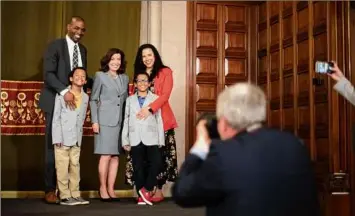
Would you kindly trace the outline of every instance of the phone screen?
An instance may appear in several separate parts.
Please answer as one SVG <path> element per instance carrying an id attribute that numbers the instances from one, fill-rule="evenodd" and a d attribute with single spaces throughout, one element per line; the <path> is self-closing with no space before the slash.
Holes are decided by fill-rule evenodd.
<path id="1" fill-rule="evenodd" d="M 326 62 L 317 61 L 315 67 L 315 72 L 317 73 L 321 73 L 323 74 L 331 72 L 330 71 L 329 64 L 330 63 Z"/>

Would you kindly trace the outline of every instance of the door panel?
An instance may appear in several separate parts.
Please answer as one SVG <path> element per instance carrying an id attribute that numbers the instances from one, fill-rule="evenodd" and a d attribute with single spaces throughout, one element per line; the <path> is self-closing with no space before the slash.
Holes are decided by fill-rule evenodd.
<path id="1" fill-rule="evenodd" d="M 204 113 L 214 113 L 216 108 L 216 101 L 218 93 L 226 87 L 239 81 L 247 81 L 250 73 L 249 69 L 248 44 L 249 37 L 248 33 L 249 21 L 249 7 L 247 4 L 235 2 L 192 2 L 188 4 L 188 9 L 190 20 L 188 20 L 191 26 L 190 33 L 191 39 L 189 39 L 191 48 L 190 56 L 193 59 L 189 68 L 189 76 L 188 103 L 187 120 L 188 142 L 193 143 L 195 132 L 194 126 L 198 117 Z"/>

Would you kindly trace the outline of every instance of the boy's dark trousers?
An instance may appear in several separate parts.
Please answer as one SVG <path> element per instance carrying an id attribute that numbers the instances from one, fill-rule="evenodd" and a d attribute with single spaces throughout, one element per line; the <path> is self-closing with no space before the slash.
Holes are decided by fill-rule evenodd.
<path id="1" fill-rule="evenodd" d="M 133 175 L 137 192 L 144 187 L 148 191 L 152 191 L 157 184 L 157 176 L 161 169 L 162 163 L 162 159 L 158 145 L 150 146 L 145 146 L 142 142 L 136 146 L 132 146 L 131 150 L 132 158 L 132 163 L 134 172 Z"/>

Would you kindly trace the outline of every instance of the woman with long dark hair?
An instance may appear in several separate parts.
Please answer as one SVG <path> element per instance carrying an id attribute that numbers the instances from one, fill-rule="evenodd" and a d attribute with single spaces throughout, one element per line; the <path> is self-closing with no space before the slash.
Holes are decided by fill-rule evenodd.
<path id="1" fill-rule="evenodd" d="M 100 185 L 99 194 L 102 201 L 107 201 L 118 200 L 115 194 L 114 188 L 119 164 L 119 152 L 121 140 L 121 129 L 123 118 L 123 105 L 128 95 L 127 91 L 128 87 L 129 79 L 125 72 L 126 65 L 124 52 L 122 50 L 115 48 L 111 48 L 101 60 L 101 67 L 99 72 L 96 72 L 90 100 L 90 104 L 93 130 L 95 134 L 94 145 L 95 143 L 94 153 L 100 155 L 98 168 Z"/>
<path id="2" fill-rule="evenodd" d="M 135 72 L 145 71 L 150 75 L 149 79 L 151 83 L 151 91 L 160 97 L 147 106 L 142 108 L 140 112 L 137 114 L 137 118 L 143 119 L 160 109 L 163 121 L 165 136 L 165 145 L 161 149 L 161 153 L 163 162 L 163 166 L 161 171 L 157 177 L 158 181 L 158 184 L 154 194 L 152 195 L 151 200 L 153 202 L 159 202 L 164 199 L 162 191 L 163 185 L 168 181 L 175 181 L 177 174 L 177 163 L 176 146 L 174 129 L 177 127 L 177 123 L 169 102 L 170 95 L 173 87 L 173 79 L 172 70 L 168 67 L 164 65 L 156 48 L 151 44 L 144 44 L 139 47 L 137 53 L 134 65 Z M 132 185 L 134 180 L 132 179 L 133 175 L 132 161 L 130 155 L 128 157 L 128 162 L 126 168 L 126 182 Z"/>

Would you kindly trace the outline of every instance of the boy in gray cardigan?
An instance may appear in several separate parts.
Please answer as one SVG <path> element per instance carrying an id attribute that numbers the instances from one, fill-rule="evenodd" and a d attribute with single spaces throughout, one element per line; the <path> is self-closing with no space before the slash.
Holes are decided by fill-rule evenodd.
<path id="1" fill-rule="evenodd" d="M 152 205 L 151 196 L 151 192 L 157 184 L 157 176 L 162 165 L 162 159 L 159 148 L 164 145 L 164 134 L 163 123 L 160 110 L 150 115 L 145 119 L 139 120 L 136 116 L 142 107 L 147 106 L 155 100 L 158 96 L 149 91 L 148 89 L 150 85 L 149 76 L 146 72 L 137 73 L 134 79 L 134 84 L 137 89 L 136 93 L 127 98 L 126 103 L 124 123 L 122 134 L 122 146 L 127 151 L 131 151 L 135 185 L 139 196 L 138 201 L 138 205 L 145 204 Z M 144 170 L 147 166 L 144 165 L 148 162 L 148 173 Z"/>
<path id="2" fill-rule="evenodd" d="M 83 199 L 80 195 L 79 185 L 80 179 L 80 165 L 79 161 L 83 131 L 83 126 L 87 110 L 89 97 L 83 90 L 83 86 L 86 82 L 87 74 L 84 68 L 74 68 L 69 75 L 70 84 L 69 91 L 74 94 L 76 109 L 73 110 L 66 106 L 63 96 L 59 94 L 56 95 L 55 102 L 52 125 L 52 140 L 54 147 L 56 172 L 57 178 L 57 185 L 59 192 L 61 205 L 71 205 L 89 204 L 89 201 Z"/>

